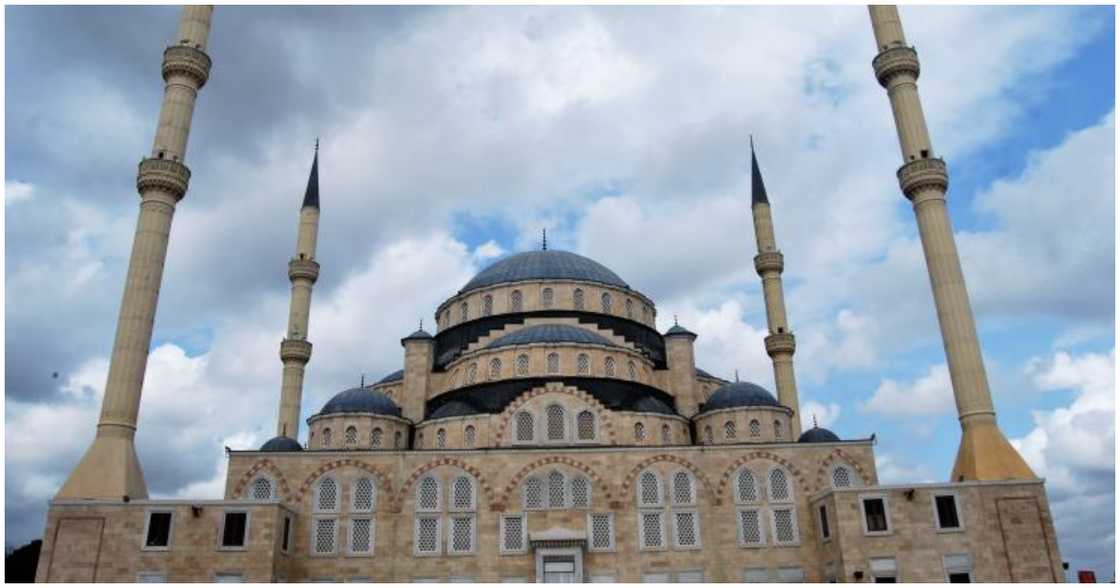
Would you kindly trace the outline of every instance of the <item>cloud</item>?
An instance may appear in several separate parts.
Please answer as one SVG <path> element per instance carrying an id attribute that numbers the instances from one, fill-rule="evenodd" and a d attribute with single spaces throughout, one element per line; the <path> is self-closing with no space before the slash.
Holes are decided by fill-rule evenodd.
<path id="1" fill-rule="evenodd" d="M 884 485 L 904 483 L 930 483 L 934 481 L 927 468 L 921 464 L 904 465 L 896 454 L 882 452 L 878 452 L 875 457 L 876 461 L 876 468 L 879 483 Z M 903 459 L 907 464 L 912 463 L 907 460 Z"/>
<path id="2" fill-rule="evenodd" d="M 930 367 L 926 374 L 909 383 L 901 382 L 887 378 L 883 378 L 871 398 L 861 403 L 861 410 L 878 413 L 889 416 L 903 416 L 907 417 L 924 416 L 951 413 L 955 408 L 952 386 L 947 365 L 942 363 Z"/>
<path id="3" fill-rule="evenodd" d="M 814 418 L 816 425 L 822 428 L 829 428 L 838 420 L 841 410 L 840 404 L 832 403 L 825 404 L 810 400 L 803 400 L 801 403 L 800 419 L 802 430 L 807 430 L 814 426 Z"/>
<path id="4" fill-rule="evenodd" d="M 30 200 L 34 194 L 34 187 L 31 183 L 16 181 L 5 181 L 5 205 L 8 206 L 20 202 Z"/>

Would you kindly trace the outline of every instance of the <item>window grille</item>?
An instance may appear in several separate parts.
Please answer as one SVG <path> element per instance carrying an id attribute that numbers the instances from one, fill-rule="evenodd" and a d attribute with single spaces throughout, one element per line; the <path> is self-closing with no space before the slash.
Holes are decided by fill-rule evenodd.
<path id="1" fill-rule="evenodd" d="M 351 446 L 357 443 L 357 430 L 355 427 L 351 426 L 346 428 L 345 433 L 345 442 L 347 446 Z"/>
<path id="2" fill-rule="evenodd" d="M 735 423 L 732 421 L 727 421 L 724 425 L 725 438 L 729 440 L 734 440 L 736 437 L 736 432 Z"/>
<path id="3" fill-rule="evenodd" d="M 645 438 L 645 428 L 643 423 L 638 422 L 634 424 L 634 437 L 636 441 L 643 441 Z"/>
<path id="4" fill-rule="evenodd" d="M 591 550 L 609 550 L 613 548 L 614 543 L 612 519 L 612 515 L 608 513 L 594 513 L 590 515 L 590 527 L 591 531 L 590 546 Z"/>
<path id="5" fill-rule="evenodd" d="M 760 422 L 756 419 L 752 419 L 749 424 L 749 433 L 751 437 L 759 437 L 761 433 L 761 427 Z"/>
<path id="6" fill-rule="evenodd" d="M 571 506 L 574 508 L 589 508 L 591 503 L 590 496 L 590 489 L 589 480 L 582 476 L 577 476 L 571 479 Z"/>
<path id="7" fill-rule="evenodd" d="M 483 316 L 491 316 L 493 312 L 493 299 L 491 295 L 485 295 L 483 298 Z"/>
<path id="8" fill-rule="evenodd" d="M 602 293 L 601 300 L 602 312 L 608 314 L 612 312 L 612 302 L 611 297 L 609 293 Z"/>
<path id="9" fill-rule="evenodd" d="M 667 445 L 672 442 L 671 433 L 671 427 L 667 424 L 663 424 L 661 428 L 661 443 Z"/>
<path id="10" fill-rule="evenodd" d="M 416 509 L 424 511 L 434 511 L 439 509 L 439 483 L 432 477 L 427 477 L 422 479 L 417 488 L 416 495 Z"/>
<path id="11" fill-rule="evenodd" d="M 584 310 L 584 294 L 582 289 L 577 288 L 573 294 L 573 298 L 574 308 L 577 310 Z"/>
<path id="12" fill-rule="evenodd" d="M 522 294 L 520 290 L 514 290 L 511 294 L 511 312 L 522 312 Z"/>
<path id="13" fill-rule="evenodd" d="M 490 361 L 489 368 L 489 380 L 498 380 L 501 376 L 502 361 L 499 358 L 494 358 Z"/>
<path id="14" fill-rule="evenodd" d="M 472 425 L 468 425 L 464 430 L 464 442 L 465 446 L 470 447 L 474 447 L 476 440 L 476 428 Z"/>
<path id="15" fill-rule="evenodd" d="M 695 547 L 699 545 L 697 513 L 689 511 L 685 512 L 674 512 L 675 538 L 676 546 L 684 548 L 689 547 Z"/>
<path id="16" fill-rule="evenodd" d="M 251 496 L 253 500 L 270 500 L 273 496 L 271 481 L 266 478 L 257 478 L 252 484 Z"/>
<path id="17" fill-rule="evenodd" d="M 659 512 L 640 512 L 641 520 L 641 547 L 647 549 L 664 547 L 663 524 L 663 513 Z"/>
<path id="18" fill-rule="evenodd" d="M 516 371 L 518 376 L 529 376 L 529 355 L 522 354 L 517 357 L 516 362 Z"/>
<path id="19" fill-rule="evenodd" d="M 420 517 L 416 519 L 414 544 L 416 553 L 427 554 L 431 554 L 438 553 L 439 547 L 439 534 L 440 520 L 435 517 Z"/>
<path id="20" fill-rule="evenodd" d="M 550 353 L 547 357 L 547 370 L 549 374 L 557 374 L 560 372 L 560 368 L 559 355 L 556 353 Z"/>
<path id="21" fill-rule="evenodd" d="M 437 430 L 436 437 L 436 448 L 442 449 L 446 447 L 446 430 L 441 428 Z"/>
<path id="22" fill-rule="evenodd" d="M 371 446 L 374 448 L 379 448 L 382 446 L 382 442 L 383 432 L 381 428 L 375 428 L 371 433 Z"/>
<path id="23" fill-rule="evenodd" d="M 564 475 L 558 471 L 553 471 L 548 476 L 548 504 L 549 508 L 565 508 L 565 482 Z"/>
<path id="24" fill-rule="evenodd" d="M 604 361 L 604 372 L 605 376 L 610 377 L 615 377 L 615 361 L 613 357 L 607 356 Z"/>
<path id="25" fill-rule="evenodd" d="M 477 363 L 471 363 L 467 370 L 466 379 L 465 385 L 471 385 L 476 382 L 477 374 Z"/>
<path id="26" fill-rule="evenodd" d="M 469 553 L 474 551 L 474 516 L 451 517 L 451 536 L 449 542 L 449 551 L 452 553 Z"/>
<path id="27" fill-rule="evenodd" d="M 541 300 L 543 308 L 551 308 L 553 301 L 553 290 L 550 288 L 545 288 L 542 292 Z"/>
<path id="28" fill-rule="evenodd" d="M 524 484 L 524 492 L 523 503 L 525 509 L 539 509 L 543 508 L 543 484 L 539 477 L 529 477 Z"/>
<path id="29" fill-rule="evenodd" d="M 356 481 L 353 487 L 353 510 L 359 512 L 368 512 L 373 510 L 375 502 L 375 488 L 372 480 L 368 478 L 361 478 Z"/>
<path id="30" fill-rule="evenodd" d="M 760 545 L 764 544 L 764 537 L 761 525 L 760 516 L 760 511 L 756 509 L 748 509 L 739 512 L 740 539 L 744 545 Z"/>
<path id="31" fill-rule="evenodd" d="M 467 302 L 463 302 L 460 306 L 461 321 L 467 321 L 469 317 L 468 306 Z"/>
<path id="32" fill-rule="evenodd" d="M 551 405 L 546 408 L 547 430 L 547 436 L 548 440 L 563 440 L 566 438 L 565 429 L 565 411 L 560 405 Z"/>
<path id="33" fill-rule="evenodd" d="M 630 299 L 625 299 L 625 310 L 627 318 L 633 318 L 633 301 Z"/>
<path id="34" fill-rule="evenodd" d="M 356 518 L 350 520 L 350 544 L 349 551 L 352 553 L 369 553 L 373 551 L 373 521 L 369 518 Z"/>
<path id="35" fill-rule="evenodd" d="M 586 410 L 579 413 L 576 420 L 577 428 L 577 438 L 580 440 L 594 440 L 595 436 L 595 419 L 594 414 L 590 411 Z"/>
<path id="36" fill-rule="evenodd" d="M 783 544 L 795 543 L 797 540 L 792 508 L 773 509 L 774 525 L 774 538 L 776 543 Z"/>
<path id="37" fill-rule="evenodd" d="M 770 499 L 774 501 L 786 501 L 790 500 L 790 490 L 787 476 L 783 470 L 775 468 L 770 471 L 769 477 Z"/>
<path id="38" fill-rule="evenodd" d="M 473 484 L 470 478 L 463 476 L 456 478 L 453 484 L 453 488 L 452 507 L 457 510 L 473 510 L 474 502 Z"/>
<path id="39" fill-rule="evenodd" d="M 674 474 L 673 481 L 673 501 L 674 505 L 691 505 L 695 504 L 695 493 L 691 475 L 683 471 L 681 471 Z"/>
<path id="40" fill-rule="evenodd" d="M 776 420 L 773 423 L 774 435 L 776 439 L 781 439 L 783 435 L 782 433 L 782 429 L 780 421 Z"/>
<path id="41" fill-rule="evenodd" d="M 648 471 L 641 474 L 639 484 L 639 502 L 641 506 L 659 506 L 661 502 L 660 500 L 659 481 L 657 475 Z"/>
<path id="42" fill-rule="evenodd" d="M 752 472 L 748 469 L 744 468 L 739 471 L 737 478 L 737 497 L 739 502 L 744 503 L 752 503 L 758 500 L 757 488 L 755 478 Z"/>
<path id="43" fill-rule="evenodd" d="M 394 433 L 394 449 L 399 449 L 401 445 L 402 437 L 402 432 L 398 431 Z"/>
<path id="44" fill-rule="evenodd" d="M 332 478 L 323 478 L 320 482 L 318 487 L 317 506 L 317 511 L 323 511 L 332 512 L 338 510 L 338 483 Z"/>
<path id="45" fill-rule="evenodd" d="M 316 519 L 315 524 L 314 551 L 318 554 L 327 554 L 334 553 L 337 532 L 337 519 L 331 518 L 325 519 Z"/>
<path id="46" fill-rule="evenodd" d="M 847 467 L 843 466 L 838 466 L 833 470 L 832 475 L 833 487 L 840 488 L 851 487 L 851 476 Z"/>
<path id="47" fill-rule="evenodd" d="M 532 441 L 534 438 L 534 428 L 533 415 L 526 411 L 522 411 L 517 414 L 516 423 L 516 437 L 517 441 Z"/>
<path id="48" fill-rule="evenodd" d="M 628 364 L 628 374 L 630 379 L 635 381 L 638 379 L 636 367 L 635 363 L 631 360 Z"/>
<path id="49" fill-rule="evenodd" d="M 502 552 L 523 552 L 526 548 L 524 519 L 522 515 L 514 516 L 502 516 Z"/>
<path id="50" fill-rule="evenodd" d="M 332 433 L 329 427 L 323 430 L 322 438 L 323 446 L 326 447 L 330 447 L 332 440 Z"/>
<path id="51" fill-rule="evenodd" d="M 714 442 L 713 432 L 711 426 L 706 426 L 704 432 L 704 439 L 706 444 L 713 444 Z"/>
<path id="52" fill-rule="evenodd" d="M 584 354 L 579 354 L 577 360 L 577 375 L 590 375 L 590 363 L 588 355 Z"/>

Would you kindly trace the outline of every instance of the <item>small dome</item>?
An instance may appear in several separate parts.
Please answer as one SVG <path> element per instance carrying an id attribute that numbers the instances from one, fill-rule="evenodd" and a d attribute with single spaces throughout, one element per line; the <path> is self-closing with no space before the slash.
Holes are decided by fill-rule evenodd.
<path id="1" fill-rule="evenodd" d="M 420 330 L 415 331 L 402 339 L 402 343 L 408 340 L 418 340 L 433 339 L 433 335 L 422 329 L 418 329 Z"/>
<path id="2" fill-rule="evenodd" d="M 671 407 L 661 400 L 653 396 L 644 396 L 633 403 L 628 409 L 637 412 L 646 412 L 673 415 L 677 413 Z"/>
<path id="3" fill-rule="evenodd" d="M 588 330 L 570 325 L 550 324 L 532 326 L 501 336 L 487 345 L 484 349 L 493 349 L 507 346 L 537 343 L 567 343 L 590 344 L 617 347 L 617 345 L 603 336 Z"/>
<path id="4" fill-rule="evenodd" d="M 676 324 L 667 331 L 666 330 L 665 336 L 684 335 L 695 337 L 697 336 L 696 334 L 683 327 L 678 324 Z"/>
<path id="5" fill-rule="evenodd" d="M 721 380 L 723 379 L 712 375 L 711 373 L 707 371 L 697 367 L 695 370 L 697 376 L 712 379 Z"/>
<path id="6" fill-rule="evenodd" d="M 630 288 L 618 275 L 604 266 L 588 258 L 567 251 L 551 250 L 543 250 L 518 253 L 505 258 L 489 266 L 477 274 L 460 290 L 459 294 L 501 283 L 529 280 L 575 280 L 595 282 L 625 288 Z"/>
<path id="7" fill-rule="evenodd" d="M 368 388 L 359 387 L 346 390 L 337 394 L 326 403 L 317 415 L 325 415 L 343 413 L 372 413 L 391 416 L 401 416 L 401 410 L 389 397 L 382 393 Z"/>
<path id="8" fill-rule="evenodd" d="M 830 430 L 814 426 L 814 427 L 802 433 L 797 441 L 800 443 L 817 443 L 838 442 L 842 440 L 834 433 Z"/>
<path id="9" fill-rule="evenodd" d="M 467 416 L 477 414 L 479 411 L 467 403 L 460 401 L 452 401 L 442 405 L 428 416 L 428 420 L 459 416 Z"/>
<path id="10" fill-rule="evenodd" d="M 749 382 L 734 382 L 722 386 L 715 391 L 704 405 L 704 412 L 728 408 L 758 406 L 771 406 L 776 407 L 781 406 L 774 396 L 762 387 Z"/>
<path id="11" fill-rule="evenodd" d="M 381 379 L 377 381 L 375 385 L 385 384 L 389 383 L 403 380 L 404 373 L 403 369 L 392 372 Z"/>
<path id="12" fill-rule="evenodd" d="M 265 442 L 261 447 L 259 451 L 266 452 L 285 452 L 302 451 L 303 447 L 295 440 L 285 436 L 277 436 Z"/>

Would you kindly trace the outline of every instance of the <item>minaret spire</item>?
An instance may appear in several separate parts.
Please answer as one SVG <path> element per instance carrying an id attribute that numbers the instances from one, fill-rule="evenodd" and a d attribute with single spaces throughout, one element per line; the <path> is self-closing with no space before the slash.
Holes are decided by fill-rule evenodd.
<path id="1" fill-rule="evenodd" d="M 768 324 L 769 334 L 764 340 L 766 350 L 772 361 L 779 403 L 793 410 L 791 420 L 792 438 L 796 439 L 800 434 L 800 410 L 793 364 L 793 357 L 796 347 L 795 338 L 788 328 L 781 275 L 784 268 L 784 257 L 777 247 L 774 233 L 770 206 L 755 152 L 752 135 L 751 140 L 752 213 L 758 253 L 754 259 L 756 270 L 762 279 L 763 292 Z"/>
<path id="2" fill-rule="evenodd" d="M 926 261 L 962 432 L 962 440 L 951 476 L 952 481 L 972 480 L 1035 479 L 1034 473 L 998 428 L 972 312 L 946 203 L 948 175 L 944 160 L 934 156 L 916 84 L 920 69 L 917 52 L 906 44 L 897 7 L 888 4 L 868 7 L 878 52 L 872 63 L 877 80 L 887 91 L 894 117 L 904 163 L 897 173 L 901 190 L 912 203 Z"/>
<path id="3" fill-rule="evenodd" d="M 140 211 L 133 243 L 97 432 L 94 441 L 55 497 L 61 499 L 127 500 L 131 498 L 147 498 L 148 492 L 134 444 L 143 384 L 173 215 L 177 205 L 187 192 L 191 172 L 183 163 L 197 95 L 208 79 L 211 61 L 206 51 L 213 6 L 191 5 L 182 8 L 177 37 L 179 43 L 166 48 L 163 55 L 162 76 L 166 84 L 151 156 L 140 161 L 136 186 L 141 198 Z"/>
<path id="4" fill-rule="evenodd" d="M 546 229 L 542 229 L 542 251 L 547 251 L 547 229 L 545 228 Z"/>
<path id="5" fill-rule="evenodd" d="M 311 357 L 312 345 L 307 339 L 312 288 L 318 277 L 320 267 L 315 258 L 320 211 L 319 205 L 318 160 L 319 142 L 316 138 L 315 152 L 299 219 L 296 256 L 289 261 L 289 278 L 292 285 L 287 337 L 281 342 L 280 355 L 283 365 L 281 396 L 278 420 L 277 435 L 297 439 L 299 431 L 299 421 L 302 398 L 302 386 L 305 368 Z"/>

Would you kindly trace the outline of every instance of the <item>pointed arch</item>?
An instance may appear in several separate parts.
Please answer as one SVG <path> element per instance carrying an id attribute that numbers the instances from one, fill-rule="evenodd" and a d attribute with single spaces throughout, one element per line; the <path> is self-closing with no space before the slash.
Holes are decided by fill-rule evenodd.
<path id="1" fill-rule="evenodd" d="M 609 444 L 615 444 L 615 431 L 610 412 L 604 405 L 591 395 L 573 386 L 567 386 L 559 382 L 549 382 L 544 385 L 530 389 L 512 401 L 498 416 L 498 423 L 494 433 L 494 438 L 501 444 L 506 438 L 507 431 L 513 426 L 514 416 L 528 403 L 539 396 L 550 393 L 557 393 L 572 396 L 584 403 L 595 414 L 597 426 L 598 439 L 604 440 Z M 576 409 L 577 414 L 583 409 Z"/>
<path id="2" fill-rule="evenodd" d="M 414 470 L 404 482 L 393 497 L 393 512 L 399 512 L 413 486 L 430 471 L 443 466 L 449 466 L 457 468 L 473 476 L 479 489 L 489 505 L 491 512 L 495 510 L 494 494 L 490 484 L 480 470 L 474 466 L 456 458 L 450 457 L 443 457 L 429 462 Z"/>
<path id="3" fill-rule="evenodd" d="M 806 497 L 811 495 L 810 488 L 802 472 L 790 461 L 774 453 L 759 450 L 750 452 L 733 461 L 723 472 L 720 478 L 717 493 L 721 498 L 728 493 L 732 483 L 732 478 L 741 467 L 752 461 L 759 460 L 771 461 L 773 465 L 780 465 L 791 478 L 790 484 Z M 769 475 L 769 468 L 764 475 Z"/>
<path id="4" fill-rule="evenodd" d="M 606 501 L 610 502 L 615 494 L 609 482 L 600 476 L 589 466 L 568 456 L 562 455 L 555 455 L 542 458 L 529 463 L 522 467 L 517 472 L 503 487 L 499 502 L 502 509 L 507 508 L 511 500 L 519 495 L 522 481 L 538 470 L 553 467 L 557 465 L 563 465 L 577 470 L 590 480 L 599 493 Z"/>
<path id="5" fill-rule="evenodd" d="M 234 487 L 232 495 L 233 498 L 242 496 L 249 483 L 263 472 L 267 472 L 275 484 L 275 496 L 281 501 L 290 500 L 292 494 L 287 481 L 280 469 L 270 459 L 261 459 L 253 464 L 238 480 Z"/>
<path id="6" fill-rule="evenodd" d="M 832 466 L 841 463 L 847 465 L 860 479 L 864 487 L 873 485 L 871 478 L 867 471 L 861 466 L 859 462 L 841 449 L 836 448 L 820 463 L 816 471 L 815 486 L 817 490 L 831 487 L 831 481 L 830 479 Z"/>
<path id="7" fill-rule="evenodd" d="M 305 497 L 312 494 L 313 486 L 318 479 L 334 470 L 345 467 L 352 467 L 365 471 L 374 477 L 379 493 L 386 496 L 392 496 L 392 490 L 388 473 L 378 466 L 353 458 L 344 458 L 326 462 L 308 475 L 300 485 L 298 490 L 293 498 L 294 502 L 299 503 L 303 501 Z"/>
<path id="8" fill-rule="evenodd" d="M 717 487 L 713 485 L 703 471 L 696 466 L 690 461 L 676 455 L 668 454 L 658 454 L 641 461 L 630 470 L 625 477 L 621 489 L 620 496 L 631 502 L 636 500 L 634 493 L 630 491 L 634 484 L 638 475 L 649 467 L 659 463 L 666 462 L 676 465 L 688 470 L 706 493 L 709 500 L 716 505 L 720 504 L 720 497 L 717 491 Z"/>

